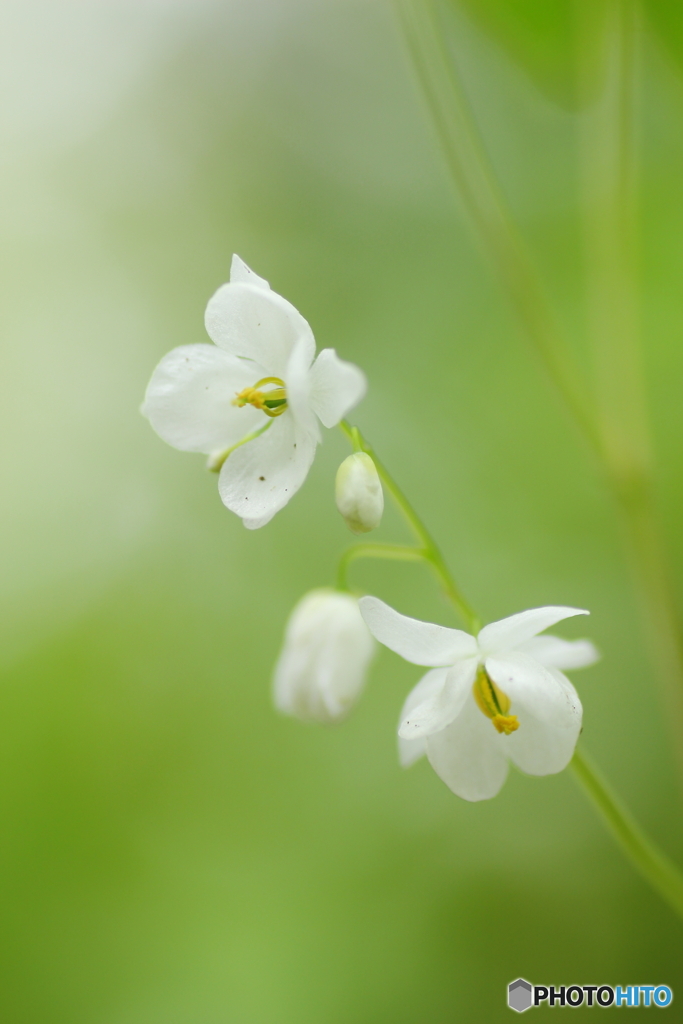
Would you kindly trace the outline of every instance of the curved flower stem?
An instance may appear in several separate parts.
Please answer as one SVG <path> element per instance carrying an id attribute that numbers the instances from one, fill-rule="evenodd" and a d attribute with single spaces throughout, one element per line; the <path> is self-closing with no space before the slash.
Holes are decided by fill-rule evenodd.
<path id="1" fill-rule="evenodd" d="M 347 549 L 341 557 L 338 569 L 337 585 L 340 590 L 349 590 L 347 579 L 349 566 L 355 560 L 364 558 L 414 562 L 428 560 L 426 553 L 422 548 L 400 545 L 369 543 L 371 544 L 357 544 Z"/>
<path id="2" fill-rule="evenodd" d="M 403 492 L 357 428 L 342 420 L 339 426 L 357 451 L 363 451 L 373 459 L 382 483 L 418 540 L 420 547 L 420 557 L 429 564 L 437 576 L 446 595 L 470 632 L 477 633 L 480 628 L 480 621 L 460 591 L 435 541 Z M 366 557 L 384 557 L 380 555 Z"/>
<path id="3" fill-rule="evenodd" d="M 683 876 L 676 866 L 649 840 L 629 812 L 614 793 L 585 753 L 576 749 L 571 763 L 574 773 L 628 859 L 645 880 L 653 887 L 670 907 L 683 919 Z M 348 549 L 341 558 L 338 581 L 341 589 L 346 589 L 346 577 L 349 564 L 356 559 L 365 557 L 407 561 L 425 561 L 431 565 L 448 597 L 473 634 L 479 630 L 479 620 L 458 589 L 433 539 L 410 503 L 357 428 L 342 420 L 340 427 L 357 451 L 364 451 L 372 458 L 382 481 L 420 542 L 420 547 L 384 544 L 358 544 Z"/>
<path id="4" fill-rule="evenodd" d="M 258 437 L 266 431 L 272 424 L 272 420 L 269 420 L 264 426 L 250 433 L 235 444 L 224 450 L 212 454 L 208 457 L 206 467 L 210 472 L 220 472 L 223 465 L 231 453 L 246 443 Z"/>
<path id="5" fill-rule="evenodd" d="M 602 816 L 613 835 L 632 864 L 678 915 L 683 919 L 683 876 L 678 869 L 646 836 L 585 753 L 576 749 L 571 766 L 579 782 Z"/>

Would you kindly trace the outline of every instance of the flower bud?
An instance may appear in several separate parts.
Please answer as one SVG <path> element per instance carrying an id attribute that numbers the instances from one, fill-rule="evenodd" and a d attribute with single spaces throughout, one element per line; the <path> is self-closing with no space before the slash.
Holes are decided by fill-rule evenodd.
<path id="1" fill-rule="evenodd" d="M 358 698 L 364 685 L 366 670 L 374 652 L 375 643 L 361 616 L 357 600 L 349 594 L 329 589 L 317 589 L 306 594 L 294 608 L 287 624 L 284 643 L 274 674 L 274 702 L 279 711 L 307 721 L 329 723 L 343 718 Z"/>
<path id="2" fill-rule="evenodd" d="M 335 496 L 337 507 L 352 532 L 358 534 L 367 533 L 379 526 L 382 517 L 384 505 L 382 486 L 374 463 L 370 456 L 363 452 L 357 452 L 344 459 L 337 472 L 335 486 Z"/>

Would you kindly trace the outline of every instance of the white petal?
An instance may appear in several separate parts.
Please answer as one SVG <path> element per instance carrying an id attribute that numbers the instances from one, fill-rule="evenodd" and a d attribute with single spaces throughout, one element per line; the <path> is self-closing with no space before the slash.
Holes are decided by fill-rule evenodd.
<path id="1" fill-rule="evenodd" d="M 566 618 L 578 615 L 591 614 L 584 610 L 566 607 L 549 606 L 524 611 L 485 626 L 478 635 L 479 648 L 484 656 L 516 647 L 545 629 Z"/>
<path id="2" fill-rule="evenodd" d="M 316 446 L 310 435 L 296 430 L 296 422 L 286 413 L 273 420 L 272 426 L 259 437 L 245 444 L 230 455 L 223 466 L 219 479 L 219 491 L 224 504 L 242 518 L 247 528 L 256 529 L 266 524 L 290 499 L 303 483 L 313 460 Z"/>
<path id="3" fill-rule="evenodd" d="M 352 363 L 340 360 L 333 349 L 324 349 L 318 356 L 311 369 L 311 404 L 314 411 L 324 425 L 329 428 L 336 426 L 345 415 L 362 400 L 367 390 L 367 381 L 362 371 Z"/>
<path id="4" fill-rule="evenodd" d="M 312 408 L 310 397 L 310 358 L 308 348 L 303 339 L 299 339 L 294 345 L 286 367 L 284 378 L 286 382 L 287 396 L 290 411 L 301 428 L 309 433 L 319 443 L 321 439 L 319 422 Z"/>
<path id="5" fill-rule="evenodd" d="M 548 669 L 565 696 L 565 704 L 555 720 L 540 720 L 529 710 L 513 701 L 510 712 L 517 714 L 520 724 L 519 729 L 507 737 L 502 737 L 504 749 L 510 758 L 522 771 L 534 775 L 553 774 L 563 770 L 571 759 L 581 730 L 582 712 L 580 700 L 569 680 L 558 669 Z"/>
<path id="6" fill-rule="evenodd" d="M 477 648 L 475 638 L 462 631 L 420 621 L 400 614 L 376 597 L 367 596 L 360 599 L 359 604 L 363 616 L 369 629 L 378 640 L 409 662 L 420 665 L 434 667 L 449 665 L 460 659 L 476 656 Z"/>
<path id="7" fill-rule="evenodd" d="M 401 767 L 405 768 L 409 767 L 426 754 L 426 737 L 421 737 L 416 739 L 408 740 L 398 737 L 398 756 Z"/>
<path id="8" fill-rule="evenodd" d="M 589 666 L 600 660 L 600 653 L 590 641 L 585 639 L 572 641 L 568 641 L 551 635 L 543 635 L 531 639 L 519 646 L 519 650 L 530 655 L 541 664 L 548 667 L 555 667 L 559 669 L 576 669 Z"/>
<path id="9" fill-rule="evenodd" d="M 501 742 L 501 738 L 489 720 L 481 712 L 470 695 L 458 717 L 447 728 L 427 738 L 427 756 L 437 774 L 455 794 L 469 801 L 477 801 L 492 798 L 499 792 L 507 776 L 508 764 Z"/>
<path id="10" fill-rule="evenodd" d="M 403 705 L 399 719 L 399 729 L 405 719 L 409 717 L 412 711 L 426 700 L 442 690 L 449 670 L 448 668 L 435 668 L 426 673 L 408 695 Z M 426 753 L 426 737 L 408 739 L 398 736 L 398 744 L 399 760 L 402 767 L 408 767 Z"/>
<path id="11" fill-rule="evenodd" d="M 454 665 L 447 669 L 442 686 L 433 690 L 423 701 L 412 709 L 399 728 L 399 737 L 410 740 L 422 736 L 428 736 L 442 730 L 458 716 L 473 686 L 478 666 L 478 658 L 457 661 Z"/>
<path id="12" fill-rule="evenodd" d="M 239 357 L 250 359 L 264 367 L 268 376 L 284 377 L 289 357 L 296 342 L 300 340 L 306 351 L 309 367 L 315 353 L 315 342 L 310 326 L 292 305 L 276 293 L 253 284 L 231 283 L 222 286 L 209 301 L 205 315 L 206 330 L 213 341 L 222 348 Z"/>
<path id="13" fill-rule="evenodd" d="M 238 408 L 232 404 L 235 394 L 251 383 L 254 371 L 242 361 L 213 345 L 196 344 L 178 347 L 165 355 L 153 372 L 141 411 L 149 420 L 155 431 L 168 443 L 181 450 L 209 453 L 229 447 L 266 422 L 268 417 L 253 407 Z"/>
<path id="14" fill-rule="evenodd" d="M 568 726 L 581 716 L 581 705 L 572 686 L 570 693 L 558 679 L 558 671 L 544 667 L 529 655 L 519 651 L 511 651 L 497 657 L 486 658 L 486 670 L 498 686 L 513 702 L 532 714 L 540 721 Z"/>
<path id="15" fill-rule="evenodd" d="M 230 283 L 242 283 L 251 284 L 266 290 L 270 290 L 270 286 L 268 282 L 253 272 L 247 265 L 237 254 L 233 254 L 230 275 Z"/>
<path id="16" fill-rule="evenodd" d="M 305 595 L 293 610 L 287 626 L 284 645 L 276 667 L 274 679 L 274 701 L 279 710 L 306 721 L 331 722 L 344 718 L 359 696 L 365 683 L 366 671 L 375 648 L 375 643 L 360 615 L 356 599 L 349 594 L 320 588 Z"/>

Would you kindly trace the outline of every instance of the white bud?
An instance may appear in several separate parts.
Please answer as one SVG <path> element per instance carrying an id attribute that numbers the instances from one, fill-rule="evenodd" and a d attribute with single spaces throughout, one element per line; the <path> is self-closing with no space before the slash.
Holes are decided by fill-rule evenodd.
<path id="1" fill-rule="evenodd" d="M 366 670 L 375 650 L 375 643 L 361 616 L 356 598 L 349 594 L 329 589 L 317 589 L 306 594 L 297 604 L 291 614 L 286 628 L 284 644 L 274 673 L 274 702 L 279 711 L 304 720 L 326 723 L 342 719 L 358 698 L 364 686 Z"/>
<path id="2" fill-rule="evenodd" d="M 363 452 L 357 452 L 347 457 L 340 466 L 337 472 L 335 486 L 335 496 L 337 507 L 350 530 L 357 534 L 367 533 L 376 528 L 381 522 L 384 506 L 382 486 L 374 463 L 370 456 Z"/>

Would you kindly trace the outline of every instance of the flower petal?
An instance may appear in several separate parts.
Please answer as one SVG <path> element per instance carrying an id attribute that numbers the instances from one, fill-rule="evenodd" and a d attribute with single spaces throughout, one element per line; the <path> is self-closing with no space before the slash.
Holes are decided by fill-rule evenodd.
<path id="1" fill-rule="evenodd" d="M 266 290 L 270 290 L 269 282 L 254 273 L 241 258 L 237 254 L 233 254 L 230 275 L 230 283 L 247 283 Z"/>
<path id="2" fill-rule="evenodd" d="M 288 361 L 285 376 L 288 403 L 292 414 L 300 427 L 306 431 L 319 443 L 321 439 L 320 426 L 311 404 L 310 393 L 311 382 L 310 357 L 305 340 L 301 338 L 294 345 Z"/>
<path id="3" fill-rule="evenodd" d="M 335 427 L 345 415 L 362 400 L 367 389 L 367 382 L 364 374 L 356 365 L 338 358 L 334 349 L 325 349 L 320 352 L 311 369 L 311 386 L 310 397 L 312 408 L 326 428 Z"/>
<path id="4" fill-rule="evenodd" d="M 232 404 L 235 394 L 251 382 L 254 370 L 240 360 L 213 345 L 194 344 L 179 347 L 166 354 L 153 372 L 141 411 L 149 420 L 154 430 L 168 443 L 181 450 L 209 453 L 229 447 L 266 422 L 268 417 L 254 407 L 238 408 Z"/>
<path id="5" fill-rule="evenodd" d="M 383 644 L 411 663 L 433 667 L 449 665 L 460 659 L 476 656 L 477 646 L 474 637 L 462 631 L 424 622 L 402 615 L 376 597 L 366 596 L 359 600 L 361 612 L 371 632 Z"/>
<path id="6" fill-rule="evenodd" d="M 457 718 L 446 728 L 428 738 L 426 743 L 428 759 L 438 775 L 455 794 L 469 801 L 477 801 L 492 798 L 499 792 L 507 776 L 508 764 L 499 735 L 491 723 L 476 706 L 474 699 L 470 694 Z"/>
<path id="7" fill-rule="evenodd" d="M 577 615 L 588 615 L 589 611 L 567 607 L 548 606 L 524 611 L 485 626 L 478 635 L 479 648 L 484 656 L 512 649 L 563 619 Z"/>
<path id="8" fill-rule="evenodd" d="M 315 353 L 315 341 L 310 327 L 307 322 L 289 302 L 274 292 L 258 285 L 238 282 L 223 285 L 209 301 L 205 315 L 206 330 L 213 341 L 223 349 L 239 357 L 250 359 L 266 368 L 266 375 L 284 378 L 289 357 L 296 342 L 300 339 L 305 348 L 309 367 Z"/>
<path id="9" fill-rule="evenodd" d="M 404 703 L 399 719 L 399 728 L 405 719 L 410 717 L 411 712 L 422 703 L 442 690 L 449 670 L 447 667 L 433 669 L 426 673 L 408 695 Z M 399 735 L 398 740 L 399 761 L 402 767 L 407 768 L 426 753 L 426 738 L 422 736 L 415 738 L 404 738 Z"/>
<path id="10" fill-rule="evenodd" d="M 266 524 L 290 499 L 303 483 L 314 457 L 316 445 L 310 435 L 298 430 L 292 416 L 287 413 L 272 421 L 272 426 L 256 439 L 245 444 L 230 455 L 223 466 L 219 479 L 219 491 L 224 504 L 242 518 L 247 528 L 256 529 Z"/>
<path id="11" fill-rule="evenodd" d="M 589 666 L 600 660 L 600 653 L 591 641 L 585 639 L 569 641 L 548 634 L 532 638 L 519 646 L 518 650 L 530 655 L 541 664 L 547 667 L 555 667 L 559 669 L 576 669 Z"/>
<path id="12" fill-rule="evenodd" d="M 517 714 L 520 724 L 518 730 L 503 739 L 504 749 L 512 761 L 524 772 L 534 775 L 553 774 L 563 770 L 571 759 L 581 730 L 582 716 L 582 707 L 576 691 L 569 681 L 559 670 L 551 668 L 549 671 L 564 694 L 565 702 L 555 720 L 540 720 L 529 710 L 513 701 L 510 712 Z"/>
<path id="13" fill-rule="evenodd" d="M 457 662 L 447 670 L 440 687 L 435 683 L 422 701 L 411 709 L 408 715 L 402 722 L 399 728 L 399 737 L 410 740 L 423 736 L 427 736 L 442 730 L 458 716 L 474 683 L 479 660 L 475 657 Z"/>
<path id="14" fill-rule="evenodd" d="M 511 651 L 497 657 L 487 657 L 485 664 L 486 670 L 494 681 L 513 703 L 543 722 L 569 725 L 582 716 L 581 705 L 572 686 L 570 691 L 558 679 L 559 671 L 546 668 L 529 655 L 519 651 Z"/>

